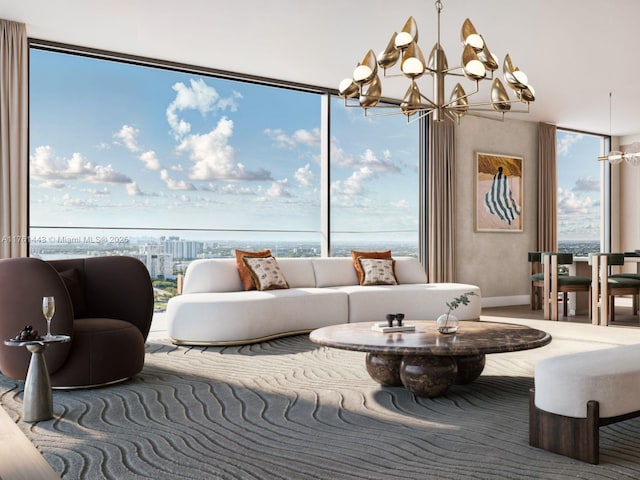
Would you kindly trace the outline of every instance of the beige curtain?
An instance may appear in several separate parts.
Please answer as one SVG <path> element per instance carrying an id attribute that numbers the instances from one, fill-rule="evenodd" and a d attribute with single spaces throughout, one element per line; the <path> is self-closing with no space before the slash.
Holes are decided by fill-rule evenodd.
<path id="1" fill-rule="evenodd" d="M 28 105 L 27 101 L 28 83 L 28 45 L 25 24 L 0 19 L 0 258 L 27 256 L 27 191 L 28 135 L 27 131 Z"/>
<path id="2" fill-rule="evenodd" d="M 557 251 L 557 174 L 556 151 L 556 125 L 541 123 L 539 127 L 539 148 L 538 171 L 538 226 L 537 247 L 538 251 Z"/>
<path id="3" fill-rule="evenodd" d="M 455 253 L 454 249 L 455 233 L 455 139 L 454 132 L 455 128 L 452 122 L 431 122 L 429 132 L 428 185 L 428 274 L 429 282 L 455 282 Z"/>

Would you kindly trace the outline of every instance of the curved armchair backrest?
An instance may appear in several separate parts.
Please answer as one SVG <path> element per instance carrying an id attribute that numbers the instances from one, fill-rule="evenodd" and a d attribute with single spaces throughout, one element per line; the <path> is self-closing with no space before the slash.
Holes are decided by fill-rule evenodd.
<path id="1" fill-rule="evenodd" d="M 152 283 L 147 269 L 143 263 L 135 258 L 127 256 L 105 256 L 79 259 L 57 260 L 48 262 L 59 272 L 73 270 L 80 270 L 82 279 L 80 307 L 85 309 L 75 314 L 76 318 L 109 318 L 123 320 L 136 325 L 146 340 L 149 332 L 153 313 L 154 296 Z"/>
<path id="2" fill-rule="evenodd" d="M 15 337 L 26 325 L 32 325 L 42 335 L 46 334 L 46 323 L 42 311 L 42 296 L 54 296 L 57 304 L 51 326 L 52 333 L 72 335 L 73 326 L 73 313 L 71 301 L 64 284 L 57 272 L 47 262 L 34 258 L 0 259 L 0 372 L 14 378 L 24 378 L 30 361 L 30 354 L 26 349 L 4 345 L 4 340 Z M 48 346 L 46 360 L 48 371 L 53 374 L 65 363 L 71 346 L 70 342 Z"/>

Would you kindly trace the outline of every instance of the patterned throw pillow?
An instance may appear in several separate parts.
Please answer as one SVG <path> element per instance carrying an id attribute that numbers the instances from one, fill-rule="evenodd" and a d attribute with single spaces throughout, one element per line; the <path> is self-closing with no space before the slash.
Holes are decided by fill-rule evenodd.
<path id="1" fill-rule="evenodd" d="M 255 290 L 256 286 L 249 270 L 242 259 L 247 256 L 252 257 L 258 257 L 262 258 L 271 256 L 271 253 L 269 249 L 258 251 L 245 251 L 236 249 L 235 252 L 237 268 L 245 290 Z"/>
<path id="2" fill-rule="evenodd" d="M 394 273 L 394 266 L 395 260 L 391 259 L 358 258 L 364 275 L 362 285 L 397 285 L 398 283 Z"/>
<path id="3" fill-rule="evenodd" d="M 362 269 L 361 265 L 359 261 L 360 258 L 379 259 L 392 259 L 391 250 L 383 251 L 362 251 L 352 250 L 351 253 L 358 279 L 360 285 L 363 285 L 364 279 L 364 273 Z"/>
<path id="4" fill-rule="evenodd" d="M 283 274 L 280 270 L 274 257 L 270 257 L 260 258 L 245 256 L 243 260 L 250 272 L 256 286 L 257 290 L 288 289 L 289 286 Z"/>

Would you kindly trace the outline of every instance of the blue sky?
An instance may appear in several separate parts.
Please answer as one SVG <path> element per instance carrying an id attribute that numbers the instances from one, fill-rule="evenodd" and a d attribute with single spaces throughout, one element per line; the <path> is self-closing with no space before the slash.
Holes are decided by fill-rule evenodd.
<path id="1" fill-rule="evenodd" d="M 598 136 L 558 130 L 557 141 L 558 197 L 558 240 L 600 240 L 600 212 L 601 164 L 596 158 L 602 154 L 602 137 Z"/>
<path id="2" fill-rule="evenodd" d="M 314 230 L 320 229 L 320 96 L 288 90 L 31 49 L 30 128 L 31 225 L 81 227 L 268 229 Z M 363 118 L 361 109 L 345 109 L 337 98 L 332 107 L 332 227 L 345 230 L 417 229 L 417 128 L 397 117 Z"/>

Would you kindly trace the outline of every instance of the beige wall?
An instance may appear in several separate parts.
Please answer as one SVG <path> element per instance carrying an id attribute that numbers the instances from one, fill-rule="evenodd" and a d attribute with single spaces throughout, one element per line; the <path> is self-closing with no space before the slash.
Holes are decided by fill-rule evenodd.
<path id="1" fill-rule="evenodd" d="M 619 251 L 633 251 L 640 248 L 640 166 L 631 166 L 626 161 L 620 164 L 611 168 L 619 170 L 618 189 L 612 185 L 612 205 L 619 205 L 619 216 L 617 217 L 619 228 Z M 625 151 L 625 145 L 620 148 Z M 613 211 L 611 216 L 614 217 Z"/>
<path id="2" fill-rule="evenodd" d="M 478 285 L 481 289 L 485 306 L 529 303 L 529 266 L 526 253 L 535 249 L 536 245 L 538 134 L 538 123 L 519 120 L 498 121 L 475 117 L 464 117 L 456 130 L 456 281 Z M 524 181 L 523 192 L 524 196 L 523 211 L 524 228 L 522 233 L 474 232 L 474 181 L 476 152 L 504 154 L 523 157 Z"/>

